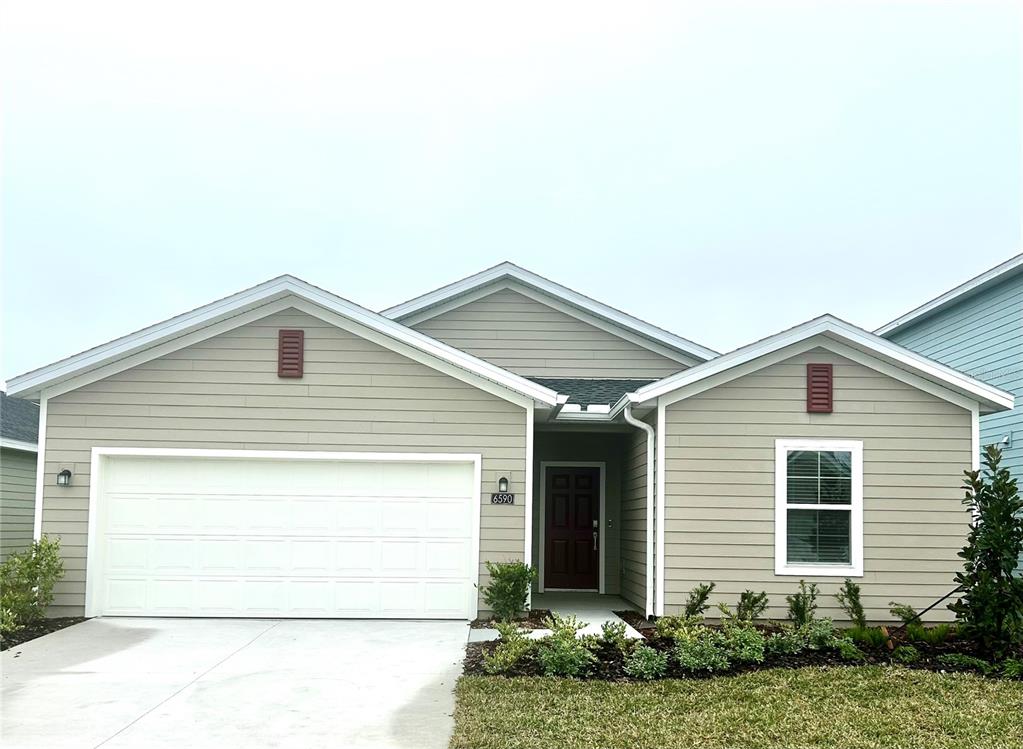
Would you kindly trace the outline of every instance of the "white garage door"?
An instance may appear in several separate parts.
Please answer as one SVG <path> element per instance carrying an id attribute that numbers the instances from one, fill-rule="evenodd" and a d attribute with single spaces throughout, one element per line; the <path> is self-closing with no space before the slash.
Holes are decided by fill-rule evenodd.
<path id="1" fill-rule="evenodd" d="M 478 490 L 473 462 L 386 460 L 286 460 L 257 458 L 133 457 L 117 455 L 99 459 L 100 485 L 94 515 L 93 549 L 89 562 L 89 607 L 92 614 L 117 615 L 241 617 L 364 617 L 469 618 L 474 614 L 477 561 L 473 541 L 478 525 Z"/>

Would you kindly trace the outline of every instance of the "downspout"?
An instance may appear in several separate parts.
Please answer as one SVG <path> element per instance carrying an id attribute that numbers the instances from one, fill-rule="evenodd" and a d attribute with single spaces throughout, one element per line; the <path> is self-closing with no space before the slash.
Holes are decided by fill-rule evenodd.
<path id="1" fill-rule="evenodd" d="M 651 617 L 655 611 L 654 604 L 654 515 L 655 493 L 654 459 L 655 451 L 655 432 L 652 426 L 636 418 L 632 412 L 632 403 L 627 403 L 622 411 L 625 421 L 633 426 L 643 430 L 646 434 L 647 442 L 647 471 L 646 486 L 647 490 L 646 533 L 646 617 Z"/>

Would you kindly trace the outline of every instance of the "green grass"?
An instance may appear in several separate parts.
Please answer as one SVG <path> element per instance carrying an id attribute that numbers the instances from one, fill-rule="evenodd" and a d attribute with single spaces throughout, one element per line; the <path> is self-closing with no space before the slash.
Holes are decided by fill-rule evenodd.
<path id="1" fill-rule="evenodd" d="M 539 678 L 463 677 L 458 684 L 453 749 L 589 748 L 612 749 L 672 749 L 685 747 L 758 749 L 765 747 L 804 748 L 879 749 L 974 747 L 1019 749 L 1023 744 L 1023 682 L 984 679 L 976 676 L 872 666 L 822 669 L 770 670 L 704 680 L 667 680 L 648 683 L 625 683 Z"/>

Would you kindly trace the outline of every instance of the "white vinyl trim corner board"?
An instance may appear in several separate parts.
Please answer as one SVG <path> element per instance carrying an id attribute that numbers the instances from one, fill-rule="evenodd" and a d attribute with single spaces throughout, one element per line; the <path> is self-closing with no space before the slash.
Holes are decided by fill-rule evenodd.
<path id="1" fill-rule="evenodd" d="M 862 577 L 864 573 L 863 544 L 863 441 L 798 438 L 776 439 L 775 446 L 775 574 L 789 576 L 813 576 Z M 788 452 L 794 450 L 847 452 L 851 454 L 851 505 L 815 505 L 814 509 L 849 511 L 851 515 L 850 530 L 851 564 L 789 564 L 787 560 L 787 511 L 788 507 L 787 480 L 787 464 Z"/>
<path id="2" fill-rule="evenodd" d="M 546 472 L 549 467 L 566 467 L 599 468 L 599 503 L 598 544 L 599 549 L 598 593 L 604 594 L 606 590 L 606 540 L 605 536 L 606 514 L 606 495 L 605 488 L 606 462 L 568 461 L 540 461 L 539 528 L 539 557 L 538 592 L 542 593 L 546 590 L 544 585 L 545 575 L 546 533 L 545 525 L 546 515 Z M 531 526 L 532 522 L 531 516 L 527 521 L 527 526 Z"/>
<path id="3" fill-rule="evenodd" d="M 665 522 L 666 513 L 665 508 L 666 503 L 665 486 L 666 468 L 665 464 L 666 404 L 664 398 L 658 398 L 657 405 L 657 423 L 655 472 L 657 489 L 655 493 L 656 519 L 655 537 L 656 577 L 655 611 L 657 616 L 663 616 L 665 612 Z"/>
<path id="4" fill-rule="evenodd" d="M 525 480 L 524 536 L 524 549 L 523 564 L 530 565 L 532 561 L 533 472 L 534 453 L 533 449 L 534 441 L 534 405 L 530 402 L 526 407 L 525 417 L 526 439 Z M 531 603 L 532 585 L 527 589 L 526 602 L 526 609 L 530 608 Z"/>
<path id="5" fill-rule="evenodd" d="M 312 452 L 307 451 L 93 447 L 91 458 L 86 583 L 86 615 L 153 615 L 204 616 L 475 618 L 478 612 L 482 457 L 469 453 Z M 107 598 L 111 580 L 145 598 L 144 604 L 111 606 Z M 413 512 L 410 519 L 402 508 L 419 500 L 444 512 Z M 333 473 L 327 467 L 299 469 L 312 463 L 367 464 Z M 152 592 L 157 589 L 177 591 L 173 604 Z M 128 467 L 134 458 L 159 460 L 152 466 Z M 108 538 L 117 539 L 119 551 L 109 558 Z M 443 468 L 439 464 L 464 464 L 466 471 Z M 396 474 L 381 463 L 405 464 Z M 158 543 L 162 545 L 161 567 L 154 560 Z M 202 461 L 232 461 L 205 468 Z M 111 517 L 122 524 L 111 536 Z M 414 468 L 415 464 L 435 465 L 438 470 Z M 216 597 L 221 589 L 229 592 L 227 600 Z M 118 466 L 118 490 L 111 484 Z M 108 566 L 124 579 L 107 575 Z"/>
<path id="6" fill-rule="evenodd" d="M 33 535 L 34 540 L 40 540 L 42 535 L 43 509 L 43 500 L 45 484 L 45 464 L 47 417 L 47 398 L 44 394 L 40 399 L 40 410 L 38 432 L 37 470 L 36 480 Z"/>

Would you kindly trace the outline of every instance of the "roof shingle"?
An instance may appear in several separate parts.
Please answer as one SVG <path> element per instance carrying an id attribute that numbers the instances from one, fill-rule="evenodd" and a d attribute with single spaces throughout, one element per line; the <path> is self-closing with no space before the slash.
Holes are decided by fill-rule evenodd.
<path id="1" fill-rule="evenodd" d="M 595 379 L 551 378 L 531 377 L 530 379 L 543 386 L 569 396 L 569 403 L 575 403 L 585 408 L 593 404 L 606 405 L 613 405 L 624 394 L 656 381 L 655 379 Z"/>
<path id="2" fill-rule="evenodd" d="M 39 405 L 29 400 L 8 397 L 5 393 L 0 392 L 0 437 L 34 444 L 38 443 Z"/>

